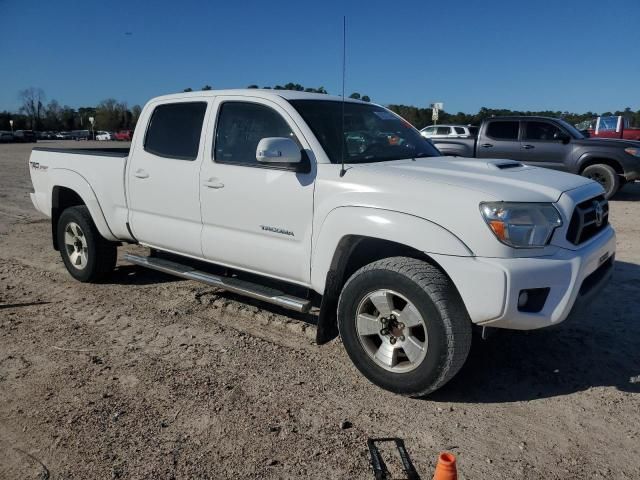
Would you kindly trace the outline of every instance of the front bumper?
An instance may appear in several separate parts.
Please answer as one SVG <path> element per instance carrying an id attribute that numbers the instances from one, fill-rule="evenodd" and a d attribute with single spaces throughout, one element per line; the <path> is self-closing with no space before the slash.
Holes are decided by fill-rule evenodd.
<path id="1" fill-rule="evenodd" d="M 560 249 L 552 256 L 508 259 L 494 258 L 437 258 L 458 289 L 473 322 L 479 325 L 490 327 L 525 330 L 547 327 L 564 321 L 574 308 L 579 309 L 595 297 L 611 276 L 615 257 L 616 240 L 614 231 L 610 226 L 577 250 Z M 522 290 L 548 288 L 549 292 L 540 312 L 528 312 L 518 309 L 518 298 Z"/>

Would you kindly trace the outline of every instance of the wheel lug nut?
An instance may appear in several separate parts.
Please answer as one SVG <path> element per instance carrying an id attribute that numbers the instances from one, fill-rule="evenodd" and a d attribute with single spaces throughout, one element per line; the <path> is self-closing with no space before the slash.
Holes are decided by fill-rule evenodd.
<path id="1" fill-rule="evenodd" d="M 391 337 L 390 340 L 390 342 L 393 346 L 396 342 L 396 338 L 395 337 Z"/>

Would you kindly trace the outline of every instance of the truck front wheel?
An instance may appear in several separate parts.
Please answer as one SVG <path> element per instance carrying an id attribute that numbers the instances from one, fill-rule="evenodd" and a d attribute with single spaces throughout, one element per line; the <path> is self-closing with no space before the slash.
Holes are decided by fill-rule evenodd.
<path id="1" fill-rule="evenodd" d="M 338 324 L 343 343 L 349 356 L 359 371 L 373 383 L 389 391 L 413 397 L 425 396 L 441 387 L 455 375 L 465 362 L 471 343 L 471 321 L 458 293 L 448 278 L 437 268 L 424 261 L 405 257 L 391 257 L 374 262 L 356 271 L 346 283 L 340 297 L 338 307 Z"/>
<path id="2" fill-rule="evenodd" d="M 115 268 L 117 254 L 117 248 L 115 243 L 106 240 L 101 236 L 92 219 L 87 207 L 83 205 L 71 207 L 64 210 L 60 216 L 57 227 L 57 237 L 62 259 L 69 273 L 77 280 L 84 282 L 92 282 L 98 280 Z"/>
<path id="3" fill-rule="evenodd" d="M 618 191 L 621 186 L 621 178 L 611 166 L 604 164 L 598 164 L 594 165 L 590 165 L 583 170 L 582 175 L 600 183 L 605 190 L 605 197 L 608 199 L 612 197 Z"/>

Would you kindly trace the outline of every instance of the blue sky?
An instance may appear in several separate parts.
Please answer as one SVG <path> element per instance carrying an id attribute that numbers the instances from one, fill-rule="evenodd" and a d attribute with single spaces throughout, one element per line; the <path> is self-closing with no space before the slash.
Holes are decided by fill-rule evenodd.
<path id="1" fill-rule="evenodd" d="M 606 111 L 627 107 L 640 110 L 640 0 L 539 0 L 534 2 L 488 0 L 352 2 L 327 0 L 323 2 L 182 1 L 0 0 L 0 110 L 19 108 L 18 91 L 29 86 L 41 87 L 49 98 L 75 107 L 94 104 L 109 97 L 140 105 L 153 96 L 209 85 L 220 88 L 283 84 L 290 81 L 309 86 L 324 86 L 331 93 L 339 93 L 341 82 L 342 16 L 348 16 L 347 93 L 358 90 L 380 104 L 401 103 L 422 106 L 442 100 L 447 111 L 476 112 L 481 106 L 530 110 Z"/>

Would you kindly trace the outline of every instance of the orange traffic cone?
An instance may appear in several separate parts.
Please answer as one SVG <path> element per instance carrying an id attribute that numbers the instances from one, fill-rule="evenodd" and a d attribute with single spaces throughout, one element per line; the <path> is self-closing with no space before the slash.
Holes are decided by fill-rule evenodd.
<path id="1" fill-rule="evenodd" d="M 439 456 L 437 465 L 434 473 L 433 480 L 457 480 L 456 458 L 454 454 L 447 452 L 441 452 Z"/>

